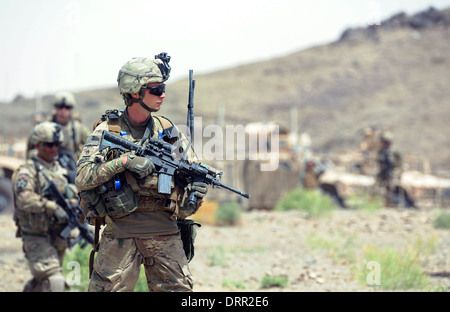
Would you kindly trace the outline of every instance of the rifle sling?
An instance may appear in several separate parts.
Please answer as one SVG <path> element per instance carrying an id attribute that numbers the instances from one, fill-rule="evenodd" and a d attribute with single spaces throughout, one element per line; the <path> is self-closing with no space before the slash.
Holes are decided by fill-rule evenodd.
<path id="1" fill-rule="evenodd" d="M 104 218 L 100 217 L 96 217 L 95 219 L 95 223 L 94 242 L 94 247 L 91 252 L 90 254 L 89 261 L 89 278 L 90 280 L 93 271 L 94 259 L 95 253 L 98 252 L 99 248 L 99 238 L 100 228 L 104 223 Z"/>
<path id="2" fill-rule="evenodd" d="M 146 125 L 146 127 L 145 131 L 141 140 L 141 145 L 143 145 L 146 140 L 151 136 L 152 136 L 153 132 L 153 119 L 150 115 L 150 117 Z"/>
<path id="3" fill-rule="evenodd" d="M 49 180 L 44 174 L 42 171 L 42 167 L 38 162 L 37 158 L 36 157 L 32 157 L 32 160 L 34 164 L 35 168 L 37 172 L 37 178 L 38 184 L 37 182 L 38 192 L 36 192 L 42 196 L 41 192 L 42 192 L 41 186 L 39 173 L 42 173 L 47 181 Z"/>

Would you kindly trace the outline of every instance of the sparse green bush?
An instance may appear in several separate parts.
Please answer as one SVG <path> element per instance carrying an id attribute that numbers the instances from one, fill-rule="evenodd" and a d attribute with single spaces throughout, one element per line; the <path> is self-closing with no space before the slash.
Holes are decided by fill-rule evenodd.
<path id="1" fill-rule="evenodd" d="M 303 212 L 305 217 L 317 217 L 327 215 L 338 208 L 332 201 L 331 198 L 327 196 L 322 194 L 318 191 L 312 190 L 307 190 L 303 188 L 298 188 L 285 194 L 285 196 L 280 200 L 276 206 L 275 210 L 281 211 L 297 209 Z"/>
<path id="2" fill-rule="evenodd" d="M 409 242 L 407 246 L 406 245 L 406 250 L 412 254 L 415 258 L 420 259 L 424 259 L 435 252 L 437 248 L 438 244 L 438 240 L 437 236 L 433 235 L 425 239 L 424 239 L 420 236 L 415 239 L 413 243 Z"/>
<path id="3" fill-rule="evenodd" d="M 444 284 L 441 285 L 433 287 L 431 286 L 426 288 L 425 291 L 432 292 L 448 292 L 447 286 Z"/>
<path id="4" fill-rule="evenodd" d="M 450 212 L 448 211 L 441 211 L 434 221 L 432 225 L 436 228 L 445 229 L 450 229 Z"/>
<path id="5" fill-rule="evenodd" d="M 288 278 L 285 276 L 272 276 L 265 274 L 267 275 L 264 275 L 260 282 L 260 287 L 262 288 L 279 287 L 283 288 L 287 286 L 288 284 Z"/>
<path id="6" fill-rule="evenodd" d="M 220 225 L 234 225 L 238 223 L 241 217 L 241 209 L 240 205 L 236 202 L 225 202 L 219 206 L 215 213 L 215 219 L 217 224 Z"/>
<path id="7" fill-rule="evenodd" d="M 359 209 L 371 212 L 381 210 L 384 206 L 385 201 L 383 197 L 377 193 L 373 194 L 363 190 L 354 193 L 350 195 L 346 198 L 346 202 L 348 206 L 355 209 Z"/>
<path id="8" fill-rule="evenodd" d="M 331 239 L 327 239 L 316 234 L 311 234 L 306 237 L 306 243 L 310 248 L 322 250 L 326 250 L 328 254 L 333 260 L 336 263 L 344 264 L 356 262 L 356 254 L 359 247 L 356 241 L 357 236 L 355 234 L 348 236 L 337 236 Z"/>
<path id="9" fill-rule="evenodd" d="M 381 249 L 374 246 L 370 246 L 363 249 L 366 261 L 361 265 L 356 274 L 358 281 L 362 284 L 366 284 L 368 273 L 367 263 L 373 261 L 378 264 L 379 270 L 379 287 L 386 290 L 405 289 L 424 289 L 430 284 L 427 276 L 424 272 L 417 258 L 417 253 L 410 249 L 406 249 L 402 252 L 399 251 L 392 248 Z"/>
<path id="10" fill-rule="evenodd" d="M 216 246 L 216 247 L 207 257 L 208 261 L 208 265 L 213 266 L 224 266 L 227 264 L 226 257 L 226 252 L 223 246 Z"/>
<path id="11" fill-rule="evenodd" d="M 222 285 L 223 287 L 227 287 L 241 289 L 246 289 L 247 287 L 244 282 L 236 281 L 226 279 L 222 281 Z"/>

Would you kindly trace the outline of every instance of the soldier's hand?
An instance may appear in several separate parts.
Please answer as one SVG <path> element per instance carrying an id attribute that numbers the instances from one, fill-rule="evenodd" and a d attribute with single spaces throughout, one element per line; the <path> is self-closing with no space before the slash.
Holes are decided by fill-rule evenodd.
<path id="1" fill-rule="evenodd" d="M 196 198 L 201 199 L 206 195 L 208 191 L 208 187 L 207 183 L 199 182 L 193 182 L 191 186 L 191 192 L 194 192 Z"/>
<path id="2" fill-rule="evenodd" d="M 64 224 L 68 222 L 69 218 L 69 217 L 65 210 L 58 205 L 57 206 L 57 207 L 53 214 L 57 224 Z"/>
<path id="3" fill-rule="evenodd" d="M 137 174 L 138 177 L 142 179 L 143 178 L 152 173 L 155 167 L 151 160 L 147 158 L 139 156 L 137 156 L 131 153 L 127 153 L 122 156 L 123 163 L 125 168 Z"/>
<path id="4" fill-rule="evenodd" d="M 54 201 L 43 199 L 46 200 L 46 201 L 44 205 L 45 209 L 45 212 L 47 216 L 52 216 L 57 209 L 58 207 L 56 202 Z"/>

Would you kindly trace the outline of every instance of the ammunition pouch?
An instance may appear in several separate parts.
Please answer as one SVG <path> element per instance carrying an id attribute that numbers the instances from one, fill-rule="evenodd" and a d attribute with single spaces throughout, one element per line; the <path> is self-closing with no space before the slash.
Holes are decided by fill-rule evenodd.
<path id="1" fill-rule="evenodd" d="M 107 215 L 106 211 L 107 211 L 102 199 L 99 193 L 100 187 L 97 188 L 85 191 L 81 191 L 79 195 L 80 195 L 81 200 L 85 202 L 87 206 L 87 207 L 90 211 L 94 212 L 95 215 L 99 217 L 104 217 Z M 85 218 L 87 215 L 87 211 L 85 211 Z M 85 209 L 85 207 L 82 208 Z"/>
<path id="2" fill-rule="evenodd" d="M 81 197 L 88 205 L 91 210 L 99 217 L 109 216 L 113 218 L 121 218 L 131 213 L 136 210 L 138 206 L 136 197 L 132 189 L 120 175 L 119 176 L 92 190 L 79 192 Z"/>
<path id="3" fill-rule="evenodd" d="M 27 224 L 30 231 L 30 232 L 41 233 L 45 233 L 48 231 L 49 223 L 49 218 L 43 213 L 30 213 L 28 216 L 28 224 Z"/>
<path id="4" fill-rule="evenodd" d="M 194 221 L 195 220 L 187 219 L 180 219 L 182 220 L 177 220 L 177 224 L 180 231 L 181 239 L 183 243 L 183 248 L 185 252 L 188 262 L 190 262 L 193 258 L 195 253 L 194 252 L 194 245 L 197 234 L 195 227 L 196 226 L 201 226 L 201 224 Z"/>

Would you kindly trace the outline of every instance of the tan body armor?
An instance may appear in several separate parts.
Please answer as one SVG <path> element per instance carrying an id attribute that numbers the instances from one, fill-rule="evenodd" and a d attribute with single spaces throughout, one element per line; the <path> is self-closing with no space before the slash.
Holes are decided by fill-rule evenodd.
<path id="1" fill-rule="evenodd" d="M 18 236 L 24 234 L 48 236 L 52 229 L 52 216 L 45 212 L 50 204 L 50 201 L 42 196 L 41 192 L 48 182 L 44 175 L 58 186 L 63 195 L 70 191 L 75 196 L 74 188 L 70 189 L 67 180 L 67 170 L 61 167 L 56 161 L 51 168 L 46 168 L 40 164 L 37 160 L 29 160 L 16 170 L 12 177 L 15 199 L 16 208 L 14 214 L 14 218 L 16 221 L 19 229 Z"/>
<path id="2" fill-rule="evenodd" d="M 82 204 L 88 203 L 95 212 L 96 215 L 101 217 L 108 216 L 115 218 L 119 218 L 129 214 L 135 211 L 147 211 L 162 210 L 172 212 L 172 219 L 174 220 L 178 217 L 184 218 L 188 215 L 181 213 L 179 208 L 185 198 L 185 189 L 175 184 L 173 178 L 171 184 L 172 193 L 168 195 L 158 193 L 158 177 L 156 172 L 141 180 L 137 180 L 130 171 L 126 171 L 116 175 L 113 179 L 100 186 L 95 189 L 81 192 Z M 131 135 L 122 131 L 121 120 L 117 115 L 112 118 L 110 113 L 98 121 L 94 126 L 97 132 L 105 130 L 122 137 L 135 143 L 140 144 L 139 140 L 136 142 Z M 164 130 L 174 126 L 172 122 L 166 118 L 161 116 L 152 116 L 153 124 L 153 131 L 152 138 L 158 138 Z M 111 160 L 119 156 L 118 154 L 109 152 L 105 158 Z M 119 189 L 115 188 L 117 184 L 121 185 Z M 87 140 L 86 146 L 90 144 L 90 140 Z M 98 141 L 92 143 L 98 145 Z"/>

